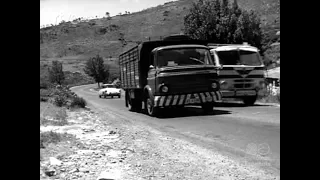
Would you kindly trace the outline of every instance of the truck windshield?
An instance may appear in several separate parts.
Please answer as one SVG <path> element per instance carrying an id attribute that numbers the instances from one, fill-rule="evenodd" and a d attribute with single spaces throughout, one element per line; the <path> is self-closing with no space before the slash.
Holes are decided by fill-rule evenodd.
<path id="1" fill-rule="evenodd" d="M 231 51 L 217 51 L 217 54 L 219 58 L 220 62 L 220 64 L 227 65 L 245 65 L 258 66 L 262 65 L 259 58 L 259 54 L 258 53 L 253 51 L 237 50 L 233 50 Z"/>
<path id="2" fill-rule="evenodd" d="M 195 65 L 202 65 L 213 64 L 211 59 L 209 50 L 205 49 L 197 48 L 182 48 L 178 49 L 167 49 L 159 51 L 157 55 L 157 61 L 158 67 L 176 66 Z"/>

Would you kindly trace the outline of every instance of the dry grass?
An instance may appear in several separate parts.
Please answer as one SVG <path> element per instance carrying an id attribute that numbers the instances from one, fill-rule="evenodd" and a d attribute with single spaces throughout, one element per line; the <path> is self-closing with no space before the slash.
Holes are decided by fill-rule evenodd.
<path id="1" fill-rule="evenodd" d="M 75 136 L 70 134 L 64 133 L 58 133 L 50 131 L 48 132 L 44 132 L 40 133 L 40 161 L 44 161 L 49 159 L 49 157 L 56 157 L 60 159 L 64 156 L 69 154 L 73 154 L 73 150 L 72 147 L 76 147 L 82 145 L 82 143 L 77 140 Z"/>
<path id="2" fill-rule="evenodd" d="M 280 104 L 280 90 L 277 90 L 279 91 L 275 94 L 270 91 L 266 90 L 265 89 L 264 96 L 260 96 L 258 99 L 259 102 L 264 103 L 275 103 Z"/>
<path id="3" fill-rule="evenodd" d="M 61 141 L 62 137 L 63 136 L 59 133 L 56 133 L 51 131 L 49 132 L 44 132 L 40 133 L 40 148 L 44 148 L 46 146 L 43 144 L 53 143 L 57 143 Z"/>
<path id="4" fill-rule="evenodd" d="M 58 107 L 48 102 L 40 102 L 40 125 L 51 125 L 62 126 L 68 124 L 67 120 L 67 116 L 66 109 L 63 107 Z"/>
<path id="5" fill-rule="evenodd" d="M 278 95 L 269 95 L 260 99 L 259 98 L 259 102 L 266 103 L 273 103 L 280 104 L 280 94 Z"/>

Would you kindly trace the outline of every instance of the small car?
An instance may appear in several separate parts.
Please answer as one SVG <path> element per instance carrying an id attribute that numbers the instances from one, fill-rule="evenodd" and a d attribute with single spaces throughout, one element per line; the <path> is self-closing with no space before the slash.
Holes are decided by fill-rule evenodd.
<path id="1" fill-rule="evenodd" d="M 119 96 L 117 97 L 121 98 L 121 90 L 119 88 L 115 88 L 117 87 L 113 84 L 104 84 L 102 85 L 102 89 L 100 89 L 98 93 L 99 93 L 99 98 L 103 98 L 102 97 L 106 98 L 107 96 L 111 96 L 112 99 L 114 95 L 115 96 Z"/>

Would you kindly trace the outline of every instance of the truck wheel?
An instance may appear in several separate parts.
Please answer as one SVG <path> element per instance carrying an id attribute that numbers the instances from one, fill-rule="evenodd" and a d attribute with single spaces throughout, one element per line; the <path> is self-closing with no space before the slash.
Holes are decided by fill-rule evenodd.
<path id="1" fill-rule="evenodd" d="M 110 97 L 113 98 L 113 96 Z"/>
<path id="2" fill-rule="evenodd" d="M 142 108 L 141 105 L 142 107 L 142 102 L 137 100 L 131 99 L 129 96 L 128 98 L 128 105 L 129 111 L 138 112 L 140 112 Z"/>
<path id="3" fill-rule="evenodd" d="M 121 98 L 121 95 L 118 95 L 118 98 Z"/>
<path id="4" fill-rule="evenodd" d="M 101 95 L 99 95 L 99 98 L 101 98 Z"/>
<path id="5" fill-rule="evenodd" d="M 214 105 L 212 104 L 204 104 L 202 105 L 202 109 L 203 109 L 205 113 L 209 113 L 213 112 Z"/>
<path id="6" fill-rule="evenodd" d="M 134 107 L 132 103 L 132 101 L 130 97 L 127 98 L 128 107 L 129 111 L 134 111 Z"/>
<path id="7" fill-rule="evenodd" d="M 245 97 L 242 99 L 244 104 L 247 106 L 251 106 L 254 105 L 255 102 L 257 98 L 257 96 L 247 96 L 249 97 Z"/>
<path id="8" fill-rule="evenodd" d="M 146 101 L 144 104 L 145 104 L 145 108 L 148 115 L 155 117 L 159 114 L 159 109 L 158 107 L 154 107 L 154 103 L 149 96 L 147 96 Z"/>

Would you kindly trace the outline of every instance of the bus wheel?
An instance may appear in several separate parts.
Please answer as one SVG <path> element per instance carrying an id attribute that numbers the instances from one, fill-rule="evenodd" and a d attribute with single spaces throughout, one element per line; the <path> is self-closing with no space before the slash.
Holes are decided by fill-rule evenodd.
<path id="1" fill-rule="evenodd" d="M 255 102 L 257 98 L 257 96 L 247 96 L 249 97 L 245 97 L 242 99 L 244 104 L 248 106 L 250 106 L 254 105 Z"/>

